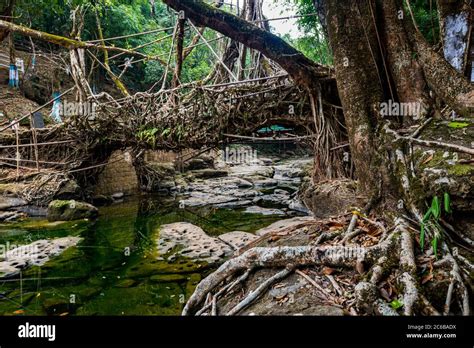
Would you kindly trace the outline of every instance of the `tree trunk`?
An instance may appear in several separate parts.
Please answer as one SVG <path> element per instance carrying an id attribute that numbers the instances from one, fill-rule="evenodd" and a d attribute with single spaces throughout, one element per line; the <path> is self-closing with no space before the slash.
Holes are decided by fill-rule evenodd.
<path id="1" fill-rule="evenodd" d="M 428 87 L 424 77 L 423 71 L 417 60 L 415 51 L 409 40 L 401 18 L 405 14 L 396 5 L 393 1 L 389 1 L 377 0 L 377 4 L 381 11 L 382 20 L 381 24 L 382 40 L 386 45 L 386 65 L 393 79 L 395 87 L 390 89 L 390 96 L 393 101 L 398 101 L 402 103 L 419 103 L 421 114 L 416 116 L 422 117 L 427 114 L 429 107 L 432 103 L 428 95 Z M 410 123 L 409 119 L 405 118 L 404 123 Z"/>
<path id="2" fill-rule="evenodd" d="M 374 163 L 378 157 L 374 142 L 379 107 L 384 98 L 383 80 L 379 70 L 380 58 L 377 47 L 372 44 L 377 41 L 375 30 L 366 1 L 341 1 L 329 0 L 326 4 L 328 12 L 327 16 L 328 34 L 334 56 L 334 62 L 339 93 L 344 111 L 345 122 L 347 126 L 351 152 L 356 169 L 356 175 L 359 181 L 360 189 L 364 192 L 371 193 L 378 185 L 379 178 L 377 167 Z"/>
<path id="3" fill-rule="evenodd" d="M 183 64 L 184 57 L 183 54 L 184 45 L 185 27 L 185 22 L 186 22 L 185 18 L 178 18 L 177 40 L 176 43 L 176 64 L 174 73 L 173 78 L 172 87 L 175 88 L 180 85 L 180 80 Z"/>

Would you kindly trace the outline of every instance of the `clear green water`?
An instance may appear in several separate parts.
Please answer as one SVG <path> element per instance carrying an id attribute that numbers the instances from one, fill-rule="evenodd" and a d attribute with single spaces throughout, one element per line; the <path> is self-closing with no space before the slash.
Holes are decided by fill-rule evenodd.
<path id="1" fill-rule="evenodd" d="M 207 208 L 179 210 L 176 202 L 159 197 L 148 197 L 102 208 L 99 219 L 95 222 L 81 221 L 53 224 L 41 219 L 33 219 L 12 224 L 0 224 L 0 243 L 27 244 L 39 239 L 49 239 L 68 236 L 79 236 L 84 239 L 75 247 L 70 248 L 41 267 L 32 267 L 23 271 L 20 278 L 0 280 L 0 315 L 179 315 L 186 300 L 192 293 L 197 283 L 211 271 L 212 267 L 182 259 L 170 263 L 158 260 L 155 250 L 160 225 L 176 222 L 190 222 L 203 228 L 208 234 L 213 236 L 236 230 L 253 232 L 283 218 L 279 216 L 266 216 L 244 213 L 240 210 Z M 127 247 L 131 251 L 129 255 L 125 252 Z"/>

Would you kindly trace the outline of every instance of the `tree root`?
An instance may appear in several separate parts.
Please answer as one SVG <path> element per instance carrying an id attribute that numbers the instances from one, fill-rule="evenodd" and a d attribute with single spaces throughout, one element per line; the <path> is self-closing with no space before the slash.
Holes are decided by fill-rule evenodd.
<path id="1" fill-rule="evenodd" d="M 214 289 L 227 278 L 234 275 L 235 273 L 256 267 L 285 267 L 289 264 L 293 264 L 299 266 L 307 266 L 322 265 L 336 267 L 356 267 L 357 262 L 361 262 L 372 264 L 383 255 L 395 253 L 398 242 L 398 238 L 389 238 L 385 241 L 375 246 L 366 248 L 356 247 L 344 247 L 340 246 L 330 247 L 317 247 L 311 246 L 263 248 L 259 247 L 248 250 L 239 256 L 226 262 L 199 284 L 185 306 L 182 313 L 184 315 L 192 314 L 195 307 L 201 303 L 206 295 Z"/>
<path id="2" fill-rule="evenodd" d="M 245 299 L 240 302 L 232 309 L 227 313 L 227 316 L 231 316 L 236 314 L 242 310 L 250 305 L 255 300 L 265 292 L 271 285 L 280 280 L 286 277 L 291 273 L 293 269 L 293 265 L 288 265 L 285 269 L 279 272 L 264 282 L 248 295 Z"/>
<path id="3" fill-rule="evenodd" d="M 360 312 L 373 313 L 380 315 L 400 315 L 399 311 L 391 307 L 387 300 L 382 298 L 378 287 L 387 275 L 395 279 L 401 287 L 402 293 L 397 295 L 403 306 L 400 313 L 407 316 L 418 314 L 439 315 L 439 311 L 434 307 L 422 292 L 419 283 L 415 254 L 413 230 L 405 219 L 399 218 L 395 220 L 395 228 L 375 245 L 366 247 L 334 245 L 281 246 L 275 247 L 255 247 L 226 262 L 199 284 L 183 309 L 182 315 L 200 315 L 210 309 L 212 315 L 217 314 L 217 300 L 237 285 L 243 283 L 252 271 L 259 268 L 284 268 L 259 285 L 225 315 L 235 315 L 251 305 L 273 284 L 291 274 L 293 270 L 316 288 L 324 299 L 335 302 L 338 297 L 345 298 L 347 294 L 331 276 L 326 275 L 335 290 L 334 296 L 305 273 L 295 268 L 320 266 L 355 269 L 359 270 L 359 265 L 363 265 L 369 272 L 362 272 L 362 280 L 354 286 L 354 297 L 349 301 L 344 301 L 352 314 Z M 443 313 L 450 314 L 450 304 L 455 298 L 461 302 L 460 307 L 464 315 L 469 315 L 469 300 L 467 288 L 463 282 L 461 271 L 456 259 L 469 262 L 458 255 L 456 249 L 453 254 L 444 241 L 441 252 L 444 258 L 433 265 L 437 267 L 450 267 L 451 280 Z M 342 232 L 325 231 L 315 240 L 318 244 L 324 239 L 332 238 Z M 227 283 L 212 296 L 213 291 L 226 281 Z M 338 243 L 343 244 L 348 240 L 347 235 Z M 210 296 L 200 310 L 200 304 Z M 351 235 L 356 227 L 355 222 Z M 356 312 L 351 304 L 355 304 Z M 231 280 L 239 274 L 238 278 Z"/>

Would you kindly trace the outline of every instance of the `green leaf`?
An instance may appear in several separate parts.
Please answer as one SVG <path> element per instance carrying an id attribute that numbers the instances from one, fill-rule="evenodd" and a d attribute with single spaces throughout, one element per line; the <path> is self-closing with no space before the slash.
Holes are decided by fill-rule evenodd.
<path id="1" fill-rule="evenodd" d="M 432 213 L 431 207 L 425 214 L 422 221 L 425 222 L 427 222 L 429 218 Z"/>
<path id="2" fill-rule="evenodd" d="M 441 215 L 441 209 L 439 200 L 438 196 L 434 196 L 432 201 L 431 208 L 432 213 L 435 218 L 435 219 L 439 219 Z"/>
<path id="3" fill-rule="evenodd" d="M 402 307 L 403 307 L 404 303 L 397 299 L 396 299 L 394 300 L 390 303 L 390 305 L 391 307 L 396 310 Z"/>
<path id="4" fill-rule="evenodd" d="M 438 258 L 437 252 L 438 246 L 438 237 L 436 237 L 432 240 L 431 244 L 432 242 L 433 251 L 436 259 L 437 258 Z"/>
<path id="5" fill-rule="evenodd" d="M 456 129 L 465 128 L 469 126 L 469 123 L 461 122 L 450 122 L 448 125 L 448 127 Z"/>
<path id="6" fill-rule="evenodd" d="M 165 131 L 164 129 L 161 135 L 163 137 L 170 134 L 171 131 L 170 128 L 166 128 Z"/>
<path id="7" fill-rule="evenodd" d="M 450 202 L 450 196 L 448 192 L 444 193 L 444 208 L 445 212 L 449 214 L 452 213 Z"/>

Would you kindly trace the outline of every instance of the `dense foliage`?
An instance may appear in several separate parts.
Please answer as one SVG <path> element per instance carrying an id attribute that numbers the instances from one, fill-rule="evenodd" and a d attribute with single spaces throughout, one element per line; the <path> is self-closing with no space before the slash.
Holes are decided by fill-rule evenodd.
<path id="1" fill-rule="evenodd" d="M 164 32 L 108 41 L 108 44 L 128 48 L 147 45 L 139 50 L 151 56 L 157 56 L 167 62 L 172 42 L 171 38 L 176 18 L 161 1 L 136 0 L 18 0 L 15 15 L 18 23 L 40 30 L 65 36 L 71 34 L 71 11 L 78 6 L 83 6 L 85 13 L 82 40 L 94 40 L 98 38 L 97 24 L 95 14 L 97 10 L 105 38 L 121 36 L 143 32 L 160 28 L 167 28 Z M 295 37 L 287 35 L 283 38 L 314 61 L 324 64 L 332 64 L 332 54 L 327 40 L 315 12 L 312 0 L 292 0 L 287 2 L 288 7 L 296 10 L 296 15 L 304 15 L 297 20 L 302 35 Z M 143 90 L 162 78 L 165 66 L 156 61 L 143 61 L 133 65 L 123 77 L 125 83 L 133 88 Z M 211 70 L 215 62 L 214 56 L 204 44 L 195 48 L 185 61 L 181 81 L 185 82 L 203 79 Z M 413 0 L 411 3 L 419 28 L 433 44 L 439 39 L 439 28 L 435 1 Z M 112 60 L 111 67 L 115 73 L 120 74 L 123 68 L 124 55 Z M 185 46 L 189 45 L 195 34 L 189 27 L 185 36 Z M 204 36 L 210 40 L 216 38 L 216 32 L 206 29 Z M 222 49 L 222 40 L 210 41 L 215 50 Z M 95 76 L 104 77 L 105 73 L 99 69 Z M 158 43 L 148 44 L 160 38 L 166 38 Z M 281 4 L 281 0 L 268 0 L 276 2 Z M 172 75 L 168 74 L 168 82 Z"/>
<path id="2" fill-rule="evenodd" d="M 164 32 L 108 41 L 107 45 L 114 45 L 126 48 L 131 48 L 144 45 L 159 39 L 168 37 L 162 41 L 142 47 L 139 51 L 152 56 L 157 56 L 167 62 L 172 42 L 171 37 L 176 20 L 174 16 L 161 1 L 151 2 L 147 0 L 102 0 L 98 1 L 78 0 L 20 0 L 17 5 L 15 15 L 19 17 L 17 22 L 42 31 L 65 36 L 69 36 L 72 24 L 71 17 L 71 11 L 81 4 L 85 8 L 84 25 L 81 40 L 98 40 L 98 35 L 95 11 L 99 14 L 104 37 L 108 38 L 144 32 L 161 28 L 169 28 Z M 212 68 L 214 57 L 205 44 L 195 48 L 186 60 L 182 75 L 182 83 L 205 78 Z M 164 72 L 164 66 L 156 61 L 135 63 L 123 77 L 125 84 L 143 90 L 161 78 Z M 124 56 L 121 56 L 111 62 L 112 70 L 119 75 L 123 68 Z M 185 39 L 185 46 L 189 45 L 195 33 L 187 29 Z M 217 36 L 215 32 L 208 30 L 204 34 L 209 41 Z M 217 48 L 218 42 L 210 44 Z M 168 74 L 168 80 L 171 80 L 171 74 Z"/>

